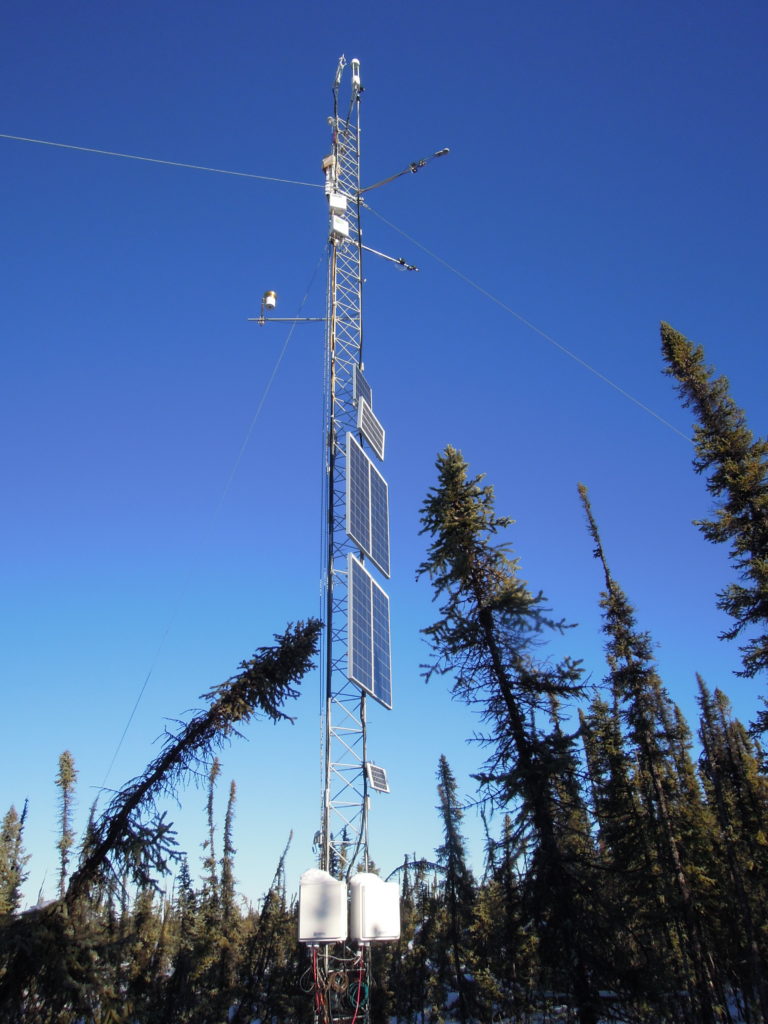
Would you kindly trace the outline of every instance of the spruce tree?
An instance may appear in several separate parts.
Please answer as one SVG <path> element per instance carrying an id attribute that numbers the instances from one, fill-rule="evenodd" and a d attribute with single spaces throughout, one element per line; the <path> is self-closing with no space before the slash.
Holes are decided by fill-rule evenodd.
<path id="1" fill-rule="evenodd" d="M 437 458 L 438 482 L 424 501 L 421 514 L 422 532 L 432 538 L 428 554 L 418 573 L 430 577 L 436 598 L 441 599 L 440 619 L 425 630 L 435 658 L 426 675 L 452 674 L 454 695 L 479 709 L 489 729 L 484 741 L 492 751 L 477 778 L 487 798 L 504 808 L 512 807 L 529 844 L 533 903 L 531 907 L 546 946 L 546 967 L 572 994 L 581 1024 L 596 1024 L 600 1014 L 599 971 L 593 956 L 591 928 L 582 883 L 586 865 L 565 844 L 558 776 L 564 766 L 562 737 L 543 731 L 539 719 L 549 711 L 551 698 L 570 698 L 581 694 L 580 666 L 568 657 L 557 663 L 537 661 L 533 653 L 544 632 L 564 629 L 564 624 L 551 618 L 542 594 L 533 595 L 518 574 L 518 562 L 509 557 L 509 547 L 494 538 L 512 522 L 495 514 L 493 488 L 482 484 L 482 477 L 470 478 L 462 454 L 450 446 Z"/>
<path id="2" fill-rule="evenodd" d="M 742 724 L 733 718 L 728 698 L 719 689 L 712 693 L 699 675 L 700 737 L 702 749 L 699 765 L 706 795 L 716 823 L 715 842 L 721 865 L 720 905 L 715 917 L 719 925 L 718 936 L 719 961 L 729 971 L 732 987 L 744 995 L 751 1019 L 768 1023 L 768 982 L 764 971 L 768 959 L 768 935 L 764 926 L 768 917 L 768 780 L 760 772 L 755 746 Z"/>
<path id="3" fill-rule="evenodd" d="M 0 825 L 0 920 L 18 911 L 21 904 L 21 888 L 27 876 L 24 869 L 29 857 L 24 851 L 23 836 L 28 806 L 26 799 L 20 816 L 13 804 L 7 811 Z"/>
<path id="4" fill-rule="evenodd" d="M 387 988 L 390 993 L 390 1016 L 397 1020 L 414 1024 L 438 1017 L 445 1012 L 443 978 L 439 978 L 438 960 L 442 963 L 445 959 L 445 944 L 440 945 L 446 923 L 444 911 L 445 903 L 441 869 L 436 863 L 413 855 L 405 855 L 403 863 L 386 879 L 391 881 L 395 875 L 399 876 L 401 891 L 400 907 L 401 927 L 398 941 L 392 944 Z"/>
<path id="5" fill-rule="evenodd" d="M 266 718 L 273 722 L 294 720 L 283 708 L 285 701 L 298 697 L 297 685 L 312 665 L 322 624 L 317 619 L 287 627 L 285 634 L 275 636 L 275 646 L 260 648 L 250 660 L 241 662 L 238 673 L 202 696 L 210 702 L 208 708 L 194 716 L 176 735 L 168 735 L 162 751 L 141 776 L 120 790 L 94 825 L 90 844 L 68 886 L 65 899 L 69 903 L 79 898 L 103 873 L 110 874 L 115 865 L 125 866 L 139 887 L 156 874 L 166 874 L 171 863 L 179 859 L 174 832 L 164 813 L 156 810 L 158 796 L 171 792 L 185 780 L 188 772 L 211 766 L 214 752 L 238 734 L 238 728 L 255 717 Z"/>
<path id="6" fill-rule="evenodd" d="M 393 948 L 393 954 L 389 980 L 389 986 L 393 993 L 392 1012 L 397 1021 L 413 1022 L 420 1010 L 416 988 L 415 953 L 421 921 L 418 910 L 419 868 L 414 854 L 412 858 L 406 854 L 402 865 L 388 877 L 390 881 L 395 873 L 399 875 L 400 889 L 400 935 Z"/>
<path id="7" fill-rule="evenodd" d="M 476 993 L 480 1020 L 502 1019 L 523 1020 L 536 1001 L 539 950 L 536 933 L 530 926 L 526 910 L 521 873 L 524 860 L 518 834 L 510 815 L 505 814 L 500 838 L 489 842 L 486 873 L 477 893 L 472 931 L 473 972 L 476 980 Z"/>
<path id="8" fill-rule="evenodd" d="M 188 1021 L 198 999 L 194 983 L 196 945 L 201 924 L 198 908 L 198 896 L 193 887 L 187 858 L 183 857 L 177 877 L 173 910 L 176 936 L 168 975 L 164 988 L 166 1016 L 169 1021 Z"/>
<path id="9" fill-rule="evenodd" d="M 219 901 L 219 883 L 215 847 L 215 834 L 214 803 L 216 783 L 221 771 L 221 764 L 218 757 L 214 757 L 209 767 L 208 774 L 208 786 L 206 808 L 207 836 L 202 845 L 205 852 L 203 859 L 205 904 L 211 916 L 215 916 Z"/>
<path id="10" fill-rule="evenodd" d="M 146 886 L 137 893 L 130 917 L 130 937 L 123 950 L 123 956 L 128 971 L 124 992 L 123 1012 L 127 1011 L 135 1019 L 145 1022 L 153 1021 L 160 1005 L 159 987 L 167 972 L 167 966 L 164 962 L 163 945 L 164 916 L 154 888 Z"/>
<path id="11" fill-rule="evenodd" d="M 90 824 L 78 868 L 69 879 L 64 898 L 10 920 L 0 931 L 0 1018 L 4 1024 L 37 1024 L 29 1008 L 44 1007 L 44 1023 L 99 1019 L 106 999 L 116 996 L 111 979 L 104 974 L 101 954 L 114 931 L 105 908 L 105 896 L 123 881 L 142 891 L 152 890 L 173 861 L 179 859 L 171 826 L 155 805 L 161 795 L 172 795 L 188 775 L 210 765 L 215 751 L 237 734 L 237 729 L 257 716 L 274 721 L 293 721 L 283 707 L 287 701 L 298 696 L 298 685 L 312 664 L 322 623 L 316 620 L 289 626 L 272 647 L 260 648 L 235 676 L 207 692 L 208 707 L 191 718 L 176 735 L 168 735 L 160 754 L 139 777 L 115 794 L 108 808 Z M 229 1003 L 225 1004 L 223 1017 L 202 1014 L 198 1020 L 225 1019 Z"/>
<path id="12" fill-rule="evenodd" d="M 230 784 L 229 795 L 226 808 L 223 832 L 223 850 L 219 888 L 220 914 L 220 948 L 218 970 L 218 984 L 221 990 L 230 994 L 229 1005 L 233 1005 L 233 1001 L 238 989 L 238 964 L 241 954 L 241 940 L 242 922 L 236 903 L 234 864 L 235 849 L 233 838 L 234 811 L 236 795 L 236 786 L 234 779 Z"/>
<path id="13" fill-rule="evenodd" d="M 419 923 L 410 953 L 412 971 L 415 1014 L 414 1021 L 440 1022 L 446 1018 L 446 1001 L 445 976 L 436 967 L 446 959 L 443 938 L 446 927 L 445 902 L 441 883 L 437 882 L 436 876 L 439 872 L 434 873 L 422 862 L 417 867 L 415 890 L 416 896 L 416 916 Z"/>
<path id="14" fill-rule="evenodd" d="M 606 586 L 601 598 L 607 642 L 608 681 L 619 710 L 635 760 L 635 783 L 644 812 L 645 822 L 658 862 L 658 903 L 676 930 L 682 956 L 678 983 L 689 985 L 697 1023 L 715 1024 L 722 1008 L 722 998 L 716 991 L 702 901 L 707 892 L 695 883 L 702 880 L 698 870 L 711 825 L 705 813 L 700 794 L 691 787 L 692 769 L 685 765 L 689 740 L 687 729 L 680 731 L 680 722 L 656 669 L 650 636 L 638 629 L 633 607 L 610 572 L 586 488 L 578 485 L 595 549 L 594 553 L 601 563 Z M 682 1019 L 691 1019 L 685 1006 L 677 1008 Z"/>
<path id="15" fill-rule="evenodd" d="M 234 868 L 234 858 L 236 853 L 233 834 L 234 812 L 237 792 L 236 783 L 232 779 L 226 809 L 223 834 L 223 855 L 221 859 L 221 867 L 220 886 L 222 909 L 222 916 L 225 930 L 229 929 L 234 923 L 236 919 L 236 898 Z"/>
<path id="16" fill-rule="evenodd" d="M 591 812 L 596 828 L 601 895 L 600 903 L 606 914 L 604 925 L 612 955 L 614 979 L 610 987 L 628 1004 L 641 1008 L 653 994 L 663 977 L 664 959 L 654 955 L 668 927 L 659 911 L 655 880 L 658 873 L 658 859 L 651 843 L 646 814 L 636 786 L 634 760 L 625 742 L 618 710 L 596 695 L 586 711 L 580 713 L 581 735 L 584 744 Z"/>
<path id="17" fill-rule="evenodd" d="M 237 1004 L 230 1012 L 230 1024 L 248 1024 L 255 1019 L 263 1021 L 302 1021 L 311 1016 L 312 1003 L 300 986 L 299 953 L 296 941 L 298 923 L 296 906 L 288 901 L 285 886 L 285 862 L 292 839 L 291 834 L 279 860 L 270 886 L 258 914 L 251 914 L 246 922 L 240 970 L 240 984 L 237 995 Z"/>
<path id="18" fill-rule="evenodd" d="M 57 843 L 60 862 L 58 888 L 59 898 L 63 898 L 66 888 L 67 872 L 71 848 L 74 842 L 74 831 L 72 825 L 74 790 L 77 774 L 73 757 L 70 751 L 66 750 L 59 756 L 58 771 L 55 782 L 60 792 L 60 798 L 59 839 Z"/>
<path id="19" fill-rule="evenodd" d="M 707 488 L 716 501 L 714 517 L 694 521 L 709 542 L 727 544 L 739 581 L 726 586 L 718 595 L 718 606 L 732 618 L 733 626 L 723 632 L 722 637 L 731 640 L 745 633 L 753 633 L 742 647 L 742 669 L 738 674 L 751 678 L 768 667 L 768 440 L 754 437 L 748 427 L 745 415 L 730 396 L 728 380 L 706 365 L 702 347 L 691 342 L 666 323 L 661 323 L 662 352 L 667 365 L 664 372 L 678 379 L 677 389 L 684 405 L 695 412 L 694 441 L 696 454 L 693 463 L 696 473 L 708 473 Z M 768 716 L 763 712 L 763 725 L 768 727 Z"/>
<path id="20" fill-rule="evenodd" d="M 461 831 L 463 812 L 457 793 L 456 781 L 445 755 L 441 755 L 437 772 L 439 804 L 438 808 L 443 827 L 443 842 L 436 852 L 438 864 L 443 872 L 443 892 L 446 922 L 445 946 L 450 958 L 450 971 L 458 998 L 457 1008 L 459 1020 L 464 1024 L 470 1017 L 473 1003 L 471 986 L 468 980 L 469 936 L 475 897 L 475 882 L 467 862 L 466 843 Z"/>

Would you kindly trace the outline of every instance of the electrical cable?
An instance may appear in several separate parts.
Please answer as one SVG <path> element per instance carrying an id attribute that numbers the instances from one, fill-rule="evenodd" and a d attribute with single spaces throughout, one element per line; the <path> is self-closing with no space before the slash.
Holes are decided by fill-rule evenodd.
<path id="1" fill-rule="evenodd" d="M 204 538 L 210 531 L 220 512 L 240 465 L 254 429 L 276 377 L 297 324 L 293 323 L 290 328 L 269 378 L 263 390 L 256 409 L 218 500 L 215 505 L 203 530 L 197 548 L 199 552 Z M 108 778 L 121 749 L 129 729 L 140 704 L 163 648 L 189 588 L 192 574 L 189 570 L 180 588 L 168 622 L 161 636 L 142 685 L 106 771 L 100 788 L 104 790 Z M 307 301 L 325 253 L 324 248 L 311 276 L 304 295 L 299 306 L 297 315 L 301 313 Z"/>
<path id="2" fill-rule="evenodd" d="M 359 967 L 356 1000 L 354 1008 L 354 1013 L 351 1024 L 356 1024 L 359 1014 L 361 1003 L 363 980 L 364 962 L 361 954 Z"/>
<path id="3" fill-rule="evenodd" d="M 32 143 L 71 150 L 115 157 L 163 165 L 255 179 L 268 182 L 290 184 L 321 189 L 325 187 L 321 184 L 262 175 L 248 172 L 237 171 L 155 158 L 63 143 L 46 140 L 16 136 L 0 132 L 0 138 L 16 141 Z"/>
<path id="4" fill-rule="evenodd" d="M 691 438 L 619 385 L 533 323 L 514 310 L 496 296 L 450 264 L 444 259 L 388 220 L 365 201 L 364 206 L 384 223 L 404 237 L 437 262 L 488 299 L 513 316 L 520 322 L 616 391 L 666 427 L 685 440 L 692 444 Z"/>

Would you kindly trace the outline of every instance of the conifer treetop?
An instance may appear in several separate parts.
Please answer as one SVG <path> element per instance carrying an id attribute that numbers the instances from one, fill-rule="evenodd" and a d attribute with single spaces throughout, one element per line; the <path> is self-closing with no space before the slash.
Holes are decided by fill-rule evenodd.
<path id="1" fill-rule="evenodd" d="M 768 440 L 755 437 L 747 425 L 745 414 L 731 398 L 728 378 L 716 375 L 713 368 L 706 365 L 702 346 L 693 343 L 666 323 L 661 323 L 662 352 L 666 363 L 665 373 L 676 378 L 678 391 L 684 406 L 692 409 L 696 416 L 693 439 L 695 447 L 694 467 L 697 473 L 707 473 L 707 488 L 716 501 L 713 517 L 693 521 L 708 541 L 730 544 L 730 556 L 739 581 L 726 586 L 718 595 L 718 606 L 732 618 L 734 624 L 720 635 L 725 639 L 732 640 L 749 628 L 758 632 L 742 646 L 742 669 L 737 675 L 752 677 L 768 668 Z"/>
<path id="2" fill-rule="evenodd" d="M 514 519 L 496 514 L 493 488 L 482 483 L 484 475 L 469 477 L 467 464 L 460 451 L 449 445 L 436 457 L 437 485 L 429 490 L 421 508 L 422 534 L 428 534 L 432 540 L 426 558 L 417 571 L 417 579 L 426 575 L 432 583 L 434 599 L 442 598 L 441 619 L 423 631 L 440 657 L 426 673 L 427 679 L 434 671 L 440 674 L 458 669 L 456 658 L 475 650 L 491 619 L 511 641 L 519 663 L 536 634 L 548 629 L 563 631 L 566 627 L 565 621 L 551 619 L 543 593 L 533 594 L 519 574 L 519 560 L 512 557 L 509 543 L 495 540 L 495 536 L 513 524 Z"/>

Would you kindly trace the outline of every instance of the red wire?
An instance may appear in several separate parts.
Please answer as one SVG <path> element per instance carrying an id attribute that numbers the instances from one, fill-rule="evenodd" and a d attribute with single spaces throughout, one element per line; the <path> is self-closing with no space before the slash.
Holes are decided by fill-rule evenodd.
<path id="1" fill-rule="evenodd" d="M 318 981 L 318 973 L 317 969 L 318 957 L 318 951 L 316 946 L 313 950 L 312 966 L 313 972 L 313 985 L 315 1009 L 316 1013 L 320 1013 L 322 1006 L 322 998 Z"/>
<path id="2" fill-rule="evenodd" d="M 351 1024 L 356 1024 L 357 1019 L 360 1007 L 362 987 L 364 962 L 362 954 L 361 953 L 358 983 L 357 1000 Z"/>

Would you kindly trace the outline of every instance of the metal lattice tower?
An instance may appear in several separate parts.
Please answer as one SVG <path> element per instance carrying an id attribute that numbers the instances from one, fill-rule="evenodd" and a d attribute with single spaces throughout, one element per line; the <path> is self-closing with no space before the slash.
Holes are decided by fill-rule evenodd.
<path id="1" fill-rule="evenodd" d="M 315 1020 L 324 1024 L 368 1024 L 372 943 L 395 941 L 401 932 L 398 884 L 385 882 L 368 871 L 368 791 L 389 792 L 385 769 L 367 760 L 366 705 L 368 697 L 387 708 L 392 708 L 389 598 L 369 567 L 388 579 L 390 572 L 388 485 L 373 460 L 384 461 L 385 431 L 373 411 L 373 391 L 363 373 L 362 292 L 362 249 L 410 271 L 418 268 L 363 245 L 360 221 L 363 194 L 419 169 L 449 150 L 443 149 L 364 189 L 360 186 L 360 64 L 352 59 L 349 99 L 342 106 L 340 94 L 346 59 L 341 56 L 333 83 L 332 148 L 323 161 L 329 217 L 328 273 L 325 317 L 272 318 L 277 293 L 265 291 L 258 322 L 325 322 L 324 369 L 324 430 L 325 452 L 324 646 L 322 654 L 324 761 L 321 829 L 319 834 L 320 866 L 302 874 L 299 904 L 299 940 L 311 950 L 311 987 L 315 1002 Z"/>
<path id="2" fill-rule="evenodd" d="M 359 65 L 353 61 L 351 94 L 346 111 L 340 108 L 340 87 L 346 61 L 341 57 L 333 85 L 332 152 L 324 161 L 330 225 L 325 340 L 325 394 L 327 537 L 324 589 L 326 631 L 324 658 L 324 718 L 325 754 L 320 866 L 338 877 L 359 860 L 368 865 L 366 754 L 366 694 L 348 678 L 348 553 L 356 549 L 346 532 L 346 436 L 358 428 L 354 403 L 355 373 L 362 365 L 362 295 L 360 207 L 360 92 Z"/>
<path id="3" fill-rule="evenodd" d="M 360 221 L 363 194 L 424 167 L 431 160 L 450 152 L 444 148 L 363 189 L 360 184 L 360 63 L 353 59 L 348 103 L 340 104 L 340 91 L 346 60 L 341 56 L 333 83 L 333 114 L 330 120 L 332 151 L 322 160 L 329 217 L 329 236 L 326 317 L 275 318 L 276 292 L 265 292 L 258 322 L 325 322 L 324 368 L 325 514 L 323 688 L 324 762 L 321 830 L 318 835 L 321 871 L 340 879 L 360 866 L 368 873 L 368 789 L 389 792 L 385 770 L 366 760 L 366 697 L 392 708 L 389 599 L 366 562 L 388 579 L 390 571 L 388 486 L 365 447 L 381 462 L 384 458 L 385 430 L 373 412 L 373 392 L 363 373 L 362 290 L 362 250 L 412 272 L 419 268 L 363 245 Z"/>

